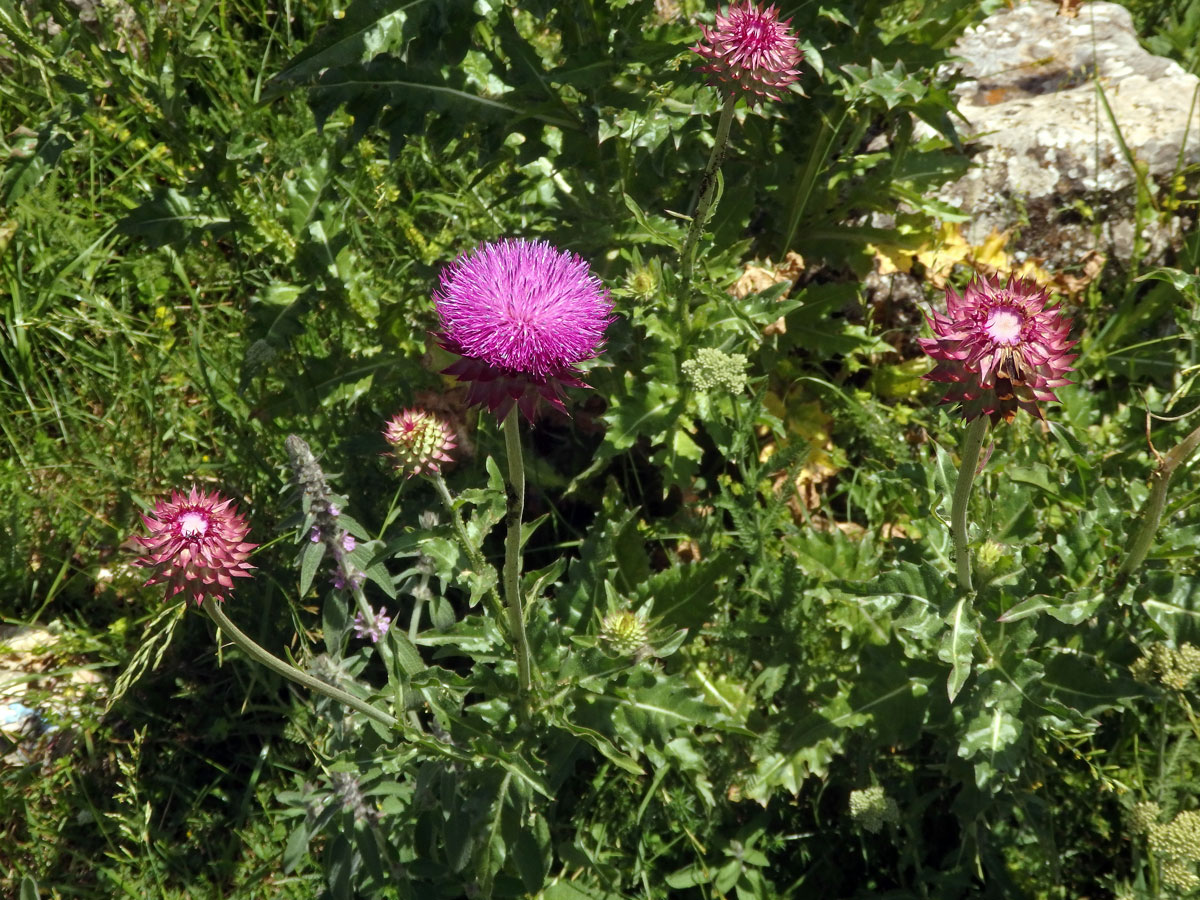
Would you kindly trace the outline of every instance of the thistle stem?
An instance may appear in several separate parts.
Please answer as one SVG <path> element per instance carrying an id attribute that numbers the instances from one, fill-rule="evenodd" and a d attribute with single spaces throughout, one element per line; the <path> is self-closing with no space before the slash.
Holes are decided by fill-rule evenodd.
<path id="1" fill-rule="evenodd" d="M 972 591 L 971 562 L 967 531 L 967 509 L 982 445 L 989 421 L 988 416 L 980 415 L 970 423 L 960 449 L 960 465 L 952 501 L 951 522 L 959 589 L 963 592 Z"/>
<path id="2" fill-rule="evenodd" d="M 280 675 L 288 679 L 356 710 L 388 728 L 397 728 L 398 722 L 396 718 L 349 693 L 315 678 L 268 652 L 245 634 L 226 616 L 218 601 L 209 596 L 203 601 L 202 608 L 226 635 L 251 658 Z"/>
<path id="3" fill-rule="evenodd" d="M 505 554 L 503 577 L 508 618 L 517 658 L 519 687 L 523 698 L 527 698 L 532 684 L 530 653 L 524 622 L 524 614 L 520 588 L 521 561 L 520 552 L 524 508 L 525 478 L 519 428 L 518 410 L 515 404 L 504 419 L 504 430 L 509 473 L 507 500 Z"/>
<path id="4" fill-rule="evenodd" d="M 1151 547 L 1166 506 L 1168 488 L 1175 470 L 1188 459 L 1200 444 L 1200 428 L 1196 428 L 1162 458 L 1151 476 L 1151 490 L 1142 508 L 1138 528 L 1131 539 L 1126 557 L 1118 571 L 1118 578 L 1123 581 L 1142 565 Z"/>
<path id="5" fill-rule="evenodd" d="M 696 245 L 708 217 L 714 196 L 717 176 L 727 150 L 729 134 L 737 100 L 737 94 L 731 94 L 726 100 L 722 108 L 712 151 L 702 177 L 698 202 L 681 251 L 681 286 L 680 297 L 682 318 L 686 323 L 690 314 L 688 292 L 693 270 Z"/>

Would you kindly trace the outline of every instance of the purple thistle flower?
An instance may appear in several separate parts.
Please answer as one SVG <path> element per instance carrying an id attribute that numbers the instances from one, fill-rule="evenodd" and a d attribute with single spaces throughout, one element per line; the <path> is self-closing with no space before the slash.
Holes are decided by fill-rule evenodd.
<path id="1" fill-rule="evenodd" d="M 444 268 L 434 298 L 443 331 L 438 338 L 445 349 L 464 357 L 444 371 L 469 384 L 467 403 L 485 405 L 502 420 L 516 402 L 526 417 L 532 421 L 540 397 L 563 412 L 564 386 L 587 387 L 575 365 L 596 355 L 604 343 L 604 332 L 614 318 L 608 292 L 580 256 L 558 250 L 546 241 L 507 240 L 484 244 Z"/>
<path id="2" fill-rule="evenodd" d="M 154 570 L 145 584 L 167 583 L 167 599 L 181 593 L 201 605 L 207 596 L 223 602 L 233 590 L 233 578 L 248 577 L 253 566 L 247 561 L 256 544 L 244 542 L 250 528 L 231 501 L 214 492 L 202 492 L 192 487 L 187 495 L 173 490 L 169 500 L 160 500 L 151 515 L 142 515 L 143 522 L 150 533 L 148 537 L 134 536 L 132 540 L 148 551 L 133 564 Z"/>
<path id="3" fill-rule="evenodd" d="M 1019 407 L 1036 418 L 1044 419 L 1037 403 L 1058 400 L 1052 389 L 1072 383 L 1064 377 L 1076 355 L 1067 353 L 1075 342 L 1068 340 L 1071 322 L 1057 306 L 1048 306 L 1049 294 L 1033 281 L 1011 277 L 1003 288 L 996 277 L 983 276 L 973 279 L 960 297 L 951 287 L 946 287 L 947 315 L 934 312 L 929 321 L 935 337 L 919 339 L 923 350 L 938 363 L 925 379 L 952 385 L 940 403 L 961 403 L 962 418 L 969 421 L 987 413 L 995 424 L 1001 419 L 1012 422 Z"/>
<path id="4" fill-rule="evenodd" d="M 753 106 L 764 98 L 781 100 L 779 91 L 798 80 L 799 74 L 797 67 L 804 57 L 789 27 L 791 19 L 781 21 L 774 5 L 762 9 L 752 0 L 743 3 L 733 2 L 724 15 L 718 10 L 714 27 L 702 26 L 703 39 L 690 49 L 711 62 L 698 68 L 700 72 L 711 73 L 709 84 L 715 86 L 726 96 L 744 95 L 749 105 Z"/>

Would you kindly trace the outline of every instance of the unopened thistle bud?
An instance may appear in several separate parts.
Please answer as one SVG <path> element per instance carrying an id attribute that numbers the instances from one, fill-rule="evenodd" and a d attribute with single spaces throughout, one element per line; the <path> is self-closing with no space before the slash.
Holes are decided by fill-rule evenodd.
<path id="1" fill-rule="evenodd" d="M 618 611 L 606 615 L 601 622 L 600 636 L 618 655 L 629 656 L 634 655 L 645 646 L 649 636 L 648 626 L 642 617 L 630 611 Z"/>
<path id="2" fill-rule="evenodd" d="M 432 413 L 419 409 L 406 409 L 394 416 L 388 423 L 383 433 L 390 446 L 397 470 L 405 472 L 407 478 L 417 474 L 439 472 L 441 463 L 453 460 L 447 453 L 456 447 L 454 432 L 446 421 Z"/>

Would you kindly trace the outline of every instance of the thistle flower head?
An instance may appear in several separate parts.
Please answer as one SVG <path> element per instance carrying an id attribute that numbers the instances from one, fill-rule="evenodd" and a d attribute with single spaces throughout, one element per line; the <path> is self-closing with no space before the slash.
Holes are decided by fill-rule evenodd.
<path id="1" fill-rule="evenodd" d="M 923 350 L 936 361 L 936 367 L 924 378 L 951 385 L 941 403 L 960 403 L 963 418 L 969 421 L 987 413 L 995 424 L 1001 419 L 1012 421 L 1019 407 L 1038 419 L 1044 418 L 1037 402 L 1058 400 L 1052 389 L 1072 383 L 1064 377 L 1076 355 L 1068 353 L 1074 342 L 1067 339 L 1072 323 L 1057 306 L 1050 306 L 1048 293 L 1034 282 L 1011 277 L 1003 287 L 995 277 L 985 276 L 972 280 L 961 296 L 950 287 L 946 288 L 947 314 L 934 312 L 929 321 L 935 337 L 919 339 Z"/>
<path id="2" fill-rule="evenodd" d="M 440 463 L 453 461 L 448 452 L 456 447 L 454 432 L 446 421 L 434 414 L 421 409 L 406 409 L 393 416 L 382 433 L 389 444 L 398 470 L 404 471 L 407 477 L 424 472 L 433 473 L 440 471 Z"/>
<path id="3" fill-rule="evenodd" d="M 201 604 L 207 596 L 222 602 L 232 592 L 234 577 L 249 577 L 248 570 L 255 568 L 246 561 L 257 544 L 244 542 L 250 528 L 229 501 L 217 493 L 200 492 L 193 486 L 186 495 L 174 490 L 169 500 L 160 500 L 151 515 L 142 515 L 142 520 L 149 532 L 148 536 L 134 536 L 133 540 L 147 551 L 134 564 L 154 570 L 145 585 L 167 583 L 167 599 L 181 593 Z"/>
<path id="4" fill-rule="evenodd" d="M 586 387 L 575 365 L 596 355 L 604 342 L 604 332 L 613 319 L 609 293 L 580 257 L 557 249 L 545 241 L 505 240 L 485 244 L 462 256 L 443 270 L 434 298 L 443 331 L 439 337 L 442 347 L 464 358 L 444 371 L 469 384 L 467 402 L 484 404 L 501 419 L 516 403 L 529 420 L 534 416 L 539 398 L 563 411 L 564 386 Z"/>
<path id="5" fill-rule="evenodd" d="M 780 91 L 799 79 L 798 66 L 804 55 L 789 27 L 791 19 L 781 21 L 774 5 L 762 9 L 754 0 L 734 1 L 724 14 L 718 10 L 714 27 L 703 26 L 702 40 L 690 49 L 709 61 L 697 70 L 712 75 L 708 83 L 715 86 L 726 96 L 744 95 L 751 106 L 765 98 L 780 100 Z"/>

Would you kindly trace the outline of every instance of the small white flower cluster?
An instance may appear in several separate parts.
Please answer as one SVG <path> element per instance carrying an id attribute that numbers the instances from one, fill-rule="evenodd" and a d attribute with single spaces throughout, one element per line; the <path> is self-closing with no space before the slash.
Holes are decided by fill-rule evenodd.
<path id="1" fill-rule="evenodd" d="M 734 394 L 740 393 L 745 387 L 747 378 L 746 371 L 748 359 L 743 353 L 727 354 L 715 348 L 704 348 L 698 350 L 694 358 L 685 361 L 682 365 L 682 372 L 696 390 L 704 392 L 722 389 Z"/>
<path id="2" fill-rule="evenodd" d="M 1146 834 L 1148 847 L 1161 859 L 1161 875 L 1164 883 L 1182 892 L 1191 891 L 1200 886 L 1200 879 L 1195 870 L 1195 863 L 1200 860 L 1200 811 L 1186 810 L 1179 813 L 1168 823 L 1159 823 L 1162 811 L 1157 803 L 1145 801 L 1135 804 L 1128 814 L 1129 829 L 1136 834 Z"/>
<path id="3" fill-rule="evenodd" d="M 851 818 L 854 823 L 868 832 L 877 833 L 886 824 L 895 825 L 899 824 L 899 810 L 894 800 L 886 795 L 883 786 L 874 786 L 868 788 L 852 791 L 849 800 L 849 809 Z"/>
<path id="4" fill-rule="evenodd" d="M 1131 668 L 1134 679 L 1148 683 L 1153 675 L 1166 687 L 1178 691 L 1187 690 L 1196 677 L 1200 674 L 1200 649 L 1189 643 L 1185 643 L 1174 649 L 1165 643 L 1159 642 L 1150 646 Z"/>

